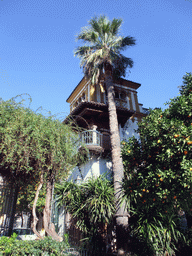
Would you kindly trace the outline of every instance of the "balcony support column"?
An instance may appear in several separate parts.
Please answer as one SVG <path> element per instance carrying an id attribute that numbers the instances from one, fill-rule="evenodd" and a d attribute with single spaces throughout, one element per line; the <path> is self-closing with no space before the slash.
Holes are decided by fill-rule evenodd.
<path id="1" fill-rule="evenodd" d="M 96 132 L 97 126 L 95 125 L 92 126 L 93 134 L 93 145 L 97 145 L 97 130 Z"/>

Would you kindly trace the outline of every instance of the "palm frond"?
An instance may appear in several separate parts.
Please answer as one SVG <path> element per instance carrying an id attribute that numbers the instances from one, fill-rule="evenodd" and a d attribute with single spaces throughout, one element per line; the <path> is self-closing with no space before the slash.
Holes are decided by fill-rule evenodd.
<path id="1" fill-rule="evenodd" d="M 103 71 L 105 64 L 112 67 L 112 72 L 114 72 L 115 76 L 120 76 L 125 75 L 126 68 L 131 68 L 133 65 L 133 61 L 129 58 L 123 56 L 120 52 L 124 50 L 129 46 L 135 45 L 135 39 L 129 36 L 123 37 L 119 35 L 119 31 L 122 23 L 122 19 L 116 19 L 114 18 L 111 22 L 106 16 L 102 15 L 101 16 L 92 18 L 89 22 L 89 26 L 83 28 L 81 32 L 77 37 L 77 40 L 82 40 L 89 44 L 84 46 L 77 48 L 74 54 L 81 59 L 80 65 L 83 69 L 84 74 L 90 78 L 91 78 L 92 83 L 97 83 L 100 76 Z"/>
<path id="2" fill-rule="evenodd" d="M 119 53 L 118 59 L 114 54 L 113 56 L 114 60 L 113 61 L 114 69 L 114 73 L 113 71 L 115 78 L 118 77 L 116 78 L 123 76 L 125 76 L 126 72 L 127 67 L 128 68 L 132 68 L 133 66 L 133 60 L 130 58 L 128 58 L 120 54 Z"/>
<path id="3" fill-rule="evenodd" d="M 78 36 L 77 34 L 76 40 L 83 40 L 84 42 L 95 43 L 96 43 L 99 36 L 99 34 L 95 31 L 88 27 L 84 27 L 83 29 L 82 27 L 82 30 Z"/>
<path id="4" fill-rule="evenodd" d="M 112 34 L 112 35 L 116 36 L 118 33 L 122 23 L 122 19 L 118 19 L 114 18 L 111 23 L 111 27 L 110 30 Z"/>
<path id="5" fill-rule="evenodd" d="M 101 26 L 99 25 L 97 17 L 92 18 L 89 22 L 89 23 L 91 26 L 92 30 L 93 30 L 99 34 L 100 36 L 101 32 Z"/>
<path id="6" fill-rule="evenodd" d="M 132 37 L 129 36 L 125 37 L 122 39 L 121 48 L 122 46 L 121 50 L 124 50 L 126 46 L 134 46 L 136 42 L 136 40 Z"/>

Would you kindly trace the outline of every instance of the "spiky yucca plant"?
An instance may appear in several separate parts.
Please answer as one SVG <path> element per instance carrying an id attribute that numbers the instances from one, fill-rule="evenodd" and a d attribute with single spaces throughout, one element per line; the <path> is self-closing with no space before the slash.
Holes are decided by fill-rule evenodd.
<path id="1" fill-rule="evenodd" d="M 107 228 L 108 224 L 112 221 L 113 216 L 115 212 L 114 193 L 113 185 L 111 181 L 105 178 L 105 176 L 100 176 L 97 178 L 92 178 L 79 185 L 72 182 L 74 181 L 64 181 L 60 184 L 56 184 L 55 189 L 56 195 L 56 199 L 59 205 L 65 205 L 67 210 L 76 221 L 76 225 L 85 235 L 85 237 L 94 237 L 95 240 L 98 240 L 104 244 L 104 239 L 107 233 Z"/>

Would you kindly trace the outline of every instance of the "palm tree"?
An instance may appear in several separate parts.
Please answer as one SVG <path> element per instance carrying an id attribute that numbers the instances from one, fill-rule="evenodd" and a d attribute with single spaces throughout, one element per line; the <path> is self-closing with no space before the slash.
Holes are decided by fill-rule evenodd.
<path id="1" fill-rule="evenodd" d="M 116 213 L 117 245 L 120 249 L 124 245 L 120 242 L 124 240 L 118 236 L 119 230 L 125 229 L 128 225 L 128 217 L 127 213 L 122 205 L 120 205 L 121 189 L 121 183 L 124 175 L 123 168 L 123 164 L 121 156 L 120 140 L 116 107 L 114 96 L 115 95 L 114 91 L 113 80 L 121 76 L 125 76 L 125 72 L 127 67 L 131 68 L 133 65 L 133 60 L 124 56 L 119 52 L 124 50 L 129 46 L 135 45 L 135 39 L 129 36 L 125 37 L 119 35 L 119 31 L 122 23 L 121 19 L 114 19 L 111 21 L 105 16 L 101 16 L 99 17 L 94 17 L 88 22 L 89 26 L 83 28 L 79 35 L 77 36 L 77 40 L 82 40 L 84 44 L 83 46 L 79 46 L 75 51 L 75 56 L 78 56 L 81 60 L 80 64 L 86 77 L 91 80 L 91 84 L 98 85 L 103 79 L 107 93 L 108 105 L 109 119 L 110 135 L 112 151 L 112 159 L 114 182 L 114 187 L 116 202 Z"/>

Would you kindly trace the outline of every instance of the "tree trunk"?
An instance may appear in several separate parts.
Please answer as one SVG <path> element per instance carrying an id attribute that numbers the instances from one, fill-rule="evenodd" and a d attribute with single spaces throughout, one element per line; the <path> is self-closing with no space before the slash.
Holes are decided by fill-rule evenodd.
<path id="1" fill-rule="evenodd" d="M 63 239 L 56 233 L 54 224 L 51 221 L 51 201 L 52 197 L 53 181 L 53 175 L 54 174 L 50 173 L 47 179 L 46 196 L 46 201 L 44 210 L 43 219 L 45 231 L 47 234 L 48 235 L 52 237 L 52 239 L 56 240 L 57 241 L 62 241 Z"/>
<path id="2" fill-rule="evenodd" d="M 16 207 L 17 201 L 19 191 L 19 187 L 16 183 L 14 186 L 14 189 L 12 189 L 13 195 L 13 201 L 11 207 L 10 219 L 9 224 L 8 232 L 8 236 L 11 236 L 12 234 L 14 222 L 14 219 L 16 211 Z"/>
<path id="3" fill-rule="evenodd" d="M 37 218 L 36 211 L 36 206 L 38 199 L 39 193 L 43 185 L 43 173 L 41 173 L 40 182 L 39 184 L 36 192 L 34 201 L 32 210 L 33 220 L 32 224 L 31 226 L 33 231 L 37 236 L 38 238 L 43 239 L 43 238 L 36 229 L 36 225 L 37 225 L 39 219 Z"/>
<path id="4" fill-rule="evenodd" d="M 123 167 L 123 163 L 121 155 L 120 138 L 118 124 L 117 114 L 115 101 L 114 96 L 115 95 L 114 90 L 113 82 L 111 72 L 106 72 L 105 81 L 107 91 L 108 101 L 109 123 L 112 155 L 113 176 L 114 182 L 115 201 L 116 207 L 116 212 L 115 216 L 116 222 L 116 229 L 117 243 L 118 255 L 124 255 L 126 249 L 125 247 L 127 243 L 127 236 L 126 236 L 128 225 L 128 216 L 127 212 L 125 208 L 125 203 L 121 204 L 121 185 L 124 175 Z"/>

